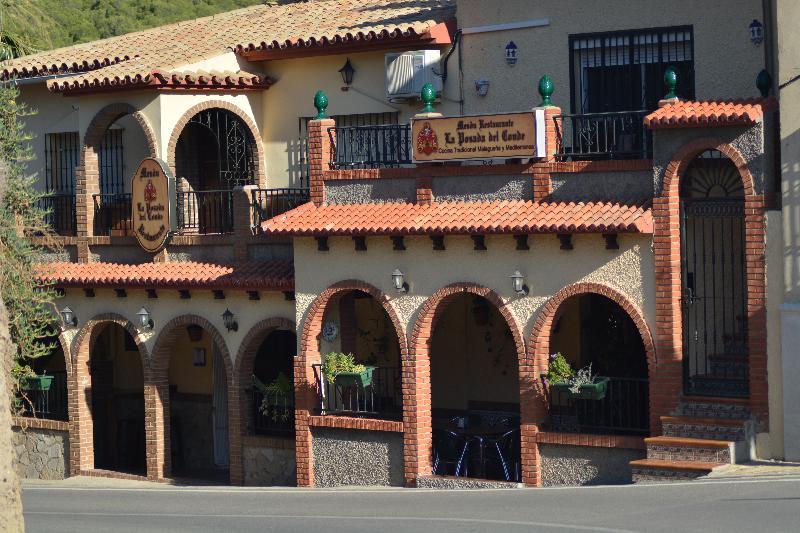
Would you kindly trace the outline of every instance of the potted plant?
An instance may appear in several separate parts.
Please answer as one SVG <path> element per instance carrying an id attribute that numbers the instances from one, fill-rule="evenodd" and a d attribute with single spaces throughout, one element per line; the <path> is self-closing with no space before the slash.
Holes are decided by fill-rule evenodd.
<path id="1" fill-rule="evenodd" d="M 45 375 L 34 375 L 25 377 L 24 380 L 23 389 L 29 391 L 49 391 L 51 387 L 53 379 L 53 376 Z"/>
<path id="2" fill-rule="evenodd" d="M 371 385 L 373 372 L 375 367 L 361 364 L 355 362 L 354 354 L 348 354 L 332 352 L 325 356 L 324 362 L 322 366 L 322 374 L 328 382 L 340 386 L 353 386 L 366 387 Z"/>
<path id="3" fill-rule="evenodd" d="M 544 383 L 564 395 L 573 399 L 594 400 L 601 400 L 605 398 L 609 379 L 592 373 L 591 365 L 575 371 L 561 353 L 551 354 L 548 374 L 541 376 Z"/>

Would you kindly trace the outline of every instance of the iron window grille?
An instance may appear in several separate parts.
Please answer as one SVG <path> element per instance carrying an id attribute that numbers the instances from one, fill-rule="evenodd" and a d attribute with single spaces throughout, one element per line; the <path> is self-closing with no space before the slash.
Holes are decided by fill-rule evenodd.
<path id="1" fill-rule="evenodd" d="M 124 130 L 120 128 L 110 128 L 105 133 L 99 150 L 98 159 L 100 183 L 100 194 L 105 196 L 108 195 L 117 195 L 125 193 L 125 180 L 124 149 L 123 138 Z"/>
<path id="2" fill-rule="evenodd" d="M 677 95 L 687 99 L 694 99 L 694 43 L 692 26 L 681 26 L 600 33 L 573 35 L 569 37 L 570 63 L 571 109 L 573 113 L 599 113 L 604 112 L 650 110 L 655 109 L 659 100 L 664 96 L 663 74 L 670 65 L 678 71 Z"/>
<path id="3" fill-rule="evenodd" d="M 79 132 L 63 132 L 61 133 L 49 133 L 45 135 L 45 181 L 46 191 L 58 194 L 73 194 L 75 189 L 75 169 L 78 163 L 79 151 Z"/>

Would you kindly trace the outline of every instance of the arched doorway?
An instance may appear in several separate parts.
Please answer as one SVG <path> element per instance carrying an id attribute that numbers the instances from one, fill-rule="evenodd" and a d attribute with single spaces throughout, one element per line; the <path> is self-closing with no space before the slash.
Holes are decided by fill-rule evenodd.
<path id="1" fill-rule="evenodd" d="M 749 396 L 748 353 L 748 311 L 745 233 L 745 207 L 744 188 L 738 169 L 730 159 L 717 150 L 707 150 L 699 155 L 689 164 L 681 181 L 681 248 L 683 296 L 684 392 L 690 395 L 720 396 L 745 398 Z"/>
<path id="2" fill-rule="evenodd" d="M 649 431 L 649 392 L 647 351 L 639 330 L 632 318 L 618 303 L 603 295 L 594 293 L 583 293 L 568 298 L 561 303 L 555 313 L 550 331 L 549 350 L 551 354 L 561 354 L 575 370 L 591 366 L 591 373 L 609 379 L 605 396 L 600 399 L 575 399 L 567 392 L 551 387 L 549 400 L 550 414 L 548 424 L 549 430 L 598 434 L 635 434 L 647 435 Z"/>
<path id="3" fill-rule="evenodd" d="M 115 323 L 108 323 L 99 327 L 90 347 L 89 358 L 90 387 L 89 391 L 92 426 L 92 442 L 94 454 L 94 468 L 142 475 L 146 474 L 144 383 L 142 360 L 135 340 L 125 328 Z"/>
<path id="4" fill-rule="evenodd" d="M 497 307 L 483 296 L 464 292 L 450 297 L 440 304 L 429 342 L 433 455 L 433 474 L 464 476 L 509 481 L 521 481 L 520 434 L 520 388 L 517 344 L 508 323 Z"/>
<path id="5" fill-rule="evenodd" d="M 229 406 L 228 401 L 230 362 L 219 335 L 213 327 L 201 319 L 197 320 L 187 319 L 167 325 L 158 340 L 154 353 L 157 381 L 167 383 L 166 399 L 162 397 L 165 419 L 164 423 L 166 447 L 169 451 L 169 461 L 164 463 L 171 466 L 171 474 L 175 477 L 228 483 L 229 451 Z"/>
<path id="6" fill-rule="evenodd" d="M 395 419 L 402 419 L 402 396 L 401 347 L 399 335 L 387 310 L 371 294 L 358 290 L 341 291 L 329 299 L 323 314 L 323 330 L 320 336 L 320 346 L 321 362 L 313 366 L 320 394 L 319 409 L 322 413 L 365 416 Z M 370 384 L 342 384 L 323 375 L 322 369 L 328 354 L 338 354 L 352 355 L 354 362 L 372 368 Z"/>
<path id="7" fill-rule="evenodd" d="M 213 107 L 198 112 L 190 117 L 180 132 L 175 145 L 175 170 L 178 181 L 178 201 L 179 225 L 183 230 L 194 231 L 203 234 L 228 232 L 232 227 L 232 189 L 236 186 L 256 184 L 257 165 L 256 158 L 258 152 L 254 134 L 242 118 L 228 109 Z"/>

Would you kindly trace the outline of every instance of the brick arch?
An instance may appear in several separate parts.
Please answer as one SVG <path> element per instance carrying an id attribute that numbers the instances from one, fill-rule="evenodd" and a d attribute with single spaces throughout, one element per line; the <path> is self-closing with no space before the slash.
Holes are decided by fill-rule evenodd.
<path id="1" fill-rule="evenodd" d="M 126 103 L 114 103 L 106 106 L 95 115 L 84 133 L 79 163 L 76 169 L 76 212 L 85 214 L 85 221 L 78 216 L 78 236 L 85 236 L 92 235 L 94 211 L 92 195 L 100 192 L 99 157 L 98 155 L 104 133 L 115 121 L 124 116 L 131 115 L 139 125 L 147 143 L 149 155 L 156 158 L 158 154 L 155 132 L 148 120 L 141 112 L 131 105 Z"/>
<path id="2" fill-rule="evenodd" d="M 209 100 L 195 105 L 186 111 L 178 120 L 173 127 L 167 148 L 167 163 L 172 172 L 176 174 L 176 148 L 180 136 L 190 119 L 202 111 L 214 108 L 224 109 L 233 113 L 247 125 L 254 140 L 257 154 L 256 161 L 256 185 L 262 188 L 267 187 L 266 172 L 266 158 L 262 139 L 258 127 L 248 114 L 239 107 L 227 101 L 219 100 Z"/>
<path id="3" fill-rule="evenodd" d="M 170 425 L 169 369 L 172 347 L 182 332 L 181 328 L 190 325 L 200 326 L 211 338 L 213 343 L 220 352 L 225 368 L 228 396 L 229 438 L 229 463 L 234 451 L 233 445 L 239 440 L 238 427 L 235 435 L 230 423 L 236 415 L 234 408 L 235 393 L 233 384 L 234 374 L 229 349 L 218 329 L 208 320 L 200 316 L 192 314 L 185 314 L 172 319 L 162 327 L 155 341 L 152 353 L 150 378 L 148 384 L 152 394 L 145 397 L 146 405 L 145 413 L 147 426 L 152 428 L 152 441 L 149 434 L 147 444 L 148 450 L 152 447 L 152 453 L 148 452 L 148 478 L 163 479 L 171 476 L 171 446 L 169 429 Z"/>
<path id="4" fill-rule="evenodd" d="M 239 435 L 238 449 L 240 453 L 231 455 L 230 476 L 232 485 L 242 485 L 244 481 L 243 464 L 241 460 L 243 453 L 241 437 L 253 434 L 253 428 L 249 426 L 251 421 L 249 415 L 252 411 L 252 397 L 245 392 L 250 384 L 250 375 L 252 374 L 256 356 L 261 345 L 272 332 L 280 330 L 296 333 L 295 321 L 279 317 L 274 317 L 262 320 L 253 326 L 245 336 L 240 345 L 234 365 L 233 375 L 234 381 L 232 394 L 230 394 L 231 401 L 236 401 L 235 410 L 235 416 L 229 422 L 234 429 L 231 429 L 231 434 Z"/>
<path id="5" fill-rule="evenodd" d="M 425 475 L 431 472 L 432 431 L 431 412 L 431 391 L 429 346 L 436 322 L 448 302 L 457 295 L 468 293 L 485 298 L 496 308 L 504 319 L 512 335 L 517 350 L 521 413 L 525 422 L 525 405 L 533 401 L 533 390 L 526 372 L 528 358 L 522 329 L 515 316 L 497 293 L 490 289 L 473 283 L 458 282 L 439 289 L 426 300 L 419 312 L 411 334 L 409 362 L 404 366 L 403 377 L 403 399 L 404 405 L 416 407 L 404 409 L 403 414 L 404 427 L 405 481 L 407 485 L 413 485 L 419 475 Z M 523 444 L 523 458 L 526 452 Z"/>
<path id="6" fill-rule="evenodd" d="M 103 327 L 109 324 L 116 324 L 124 328 L 134 339 L 141 359 L 144 384 L 145 402 L 147 397 L 149 367 L 148 360 L 148 351 L 144 340 L 130 320 L 116 313 L 106 313 L 98 315 L 87 321 L 70 344 L 69 352 L 71 361 L 71 370 L 68 362 L 68 394 L 70 466 L 70 475 L 78 475 L 83 471 L 93 470 L 94 466 L 93 433 L 93 421 L 91 411 L 91 379 L 89 369 L 90 351 Z"/>
<path id="7" fill-rule="evenodd" d="M 734 147 L 717 138 L 710 137 L 692 140 L 679 149 L 666 167 L 661 195 L 653 199 L 654 232 L 653 236 L 656 278 L 656 345 L 659 356 L 658 372 L 651 380 L 651 389 L 658 391 L 659 396 L 651 400 L 651 417 L 670 414 L 676 408 L 682 393 L 683 338 L 681 261 L 680 182 L 691 162 L 705 150 L 716 149 L 728 157 L 739 171 L 744 190 L 745 228 L 745 265 L 747 292 L 749 378 L 750 407 L 758 422 L 760 431 L 768 431 L 768 403 L 765 286 L 765 256 L 766 250 L 765 197 L 756 190 L 755 181 L 743 155 Z"/>
<path id="8" fill-rule="evenodd" d="M 296 409 L 295 413 L 296 435 L 295 443 L 297 470 L 297 482 L 299 486 L 314 486 L 311 450 L 311 435 L 309 425 L 309 418 L 316 401 L 316 386 L 312 365 L 320 362 L 319 344 L 317 340 L 321 332 L 325 311 L 332 298 L 353 291 L 359 291 L 370 295 L 380 304 L 391 320 L 400 346 L 401 365 L 404 376 L 408 357 L 407 337 L 404 326 L 395 310 L 390 304 L 390 297 L 369 283 L 356 280 L 346 280 L 335 283 L 320 293 L 312 303 L 307 312 L 303 323 L 299 341 L 300 350 L 296 359 L 294 372 Z M 407 405 L 404 397 L 404 413 Z"/>
<path id="9" fill-rule="evenodd" d="M 619 291 L 607 285 L 593 282 L 581 282 L 563 288 L 547 301 L 538 314 L 529 338 L 530 359 L 532 364 L 532 375 L 536 377 L 547 371 L 550 352 L 550 341 L 553 322 L 560 307 L 567 300 L 575 296 L 590 294 L 595 294 L 603 296 L 611 300 L 624 310 L 635 324 L 643 343 L 647 359 L 648 373 L 650 384 L 650 399 L 658 395 L 658 391 L 653 389 L 653 378 L 656 374 L 657 362 L 657 355 L 654 341 L 649 327 L 639 307 L 632 303 L 629 298 Z M 537 399 L 535 417 L 541 420 L 546 416 L 546 407 L 539 396 Z M 654 419 L 651 411 L 651 430 L 655 431 L 658 420 Z"/>

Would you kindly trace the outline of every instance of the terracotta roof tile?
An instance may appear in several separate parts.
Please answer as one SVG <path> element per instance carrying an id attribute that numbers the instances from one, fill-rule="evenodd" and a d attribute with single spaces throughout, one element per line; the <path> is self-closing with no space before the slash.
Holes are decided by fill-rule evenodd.
<path id="1" fill-rule="evenodd" d="M 681 101 L 663 106 L 645 117 L 644 124 L 652 129 L 743 125 L 752 125 L 762 120 L 764 109 L 772 107 L 772 99 L 749 99 L 737 101 Z"/>
<path id="2" fill-rule="evenodd" d="M 326 47 L 357 41 L 367 41 L 426 35 L 434 26 L 455 18 L 455 2 L 448 0 L 409 0 L 400 2 L 381 0 L 317 0 L 283 5 L 260 5 L 73 46 L 44 52 L 0 63 L 0 77 L 33 77 L 54 74 L 75 74 L 50 80 L 49 87 L 54 90 L 89 89 L 99 87 L 125 87 L 129 84 L 147 84 L 155 71 L 166 72 L 235 50 L 240 52 L 260 49 L 279 50 L 290 48 Z"/>
<path id="3" fill-rule="evenodd" d="M 386 203 L 325 205 L 318 207 L 308 203 L 262 224 L 263 233 L 274 235 L 316 236 L 329 235 L 394 235 L 439 234 L 556 233 L 578 233 L 629 232 L 652 233 L 652 213 L 647 203 L 622 204 L 605 202 L 572 203 L 517 201 L 434 203 L 430 205 L 403 203 Z"/>
<path id="4" fill-rule="evenodd" d="M 124 288 L 129 287 L 190 289 L 188 288 L 209 289 L 271 290 L 293 290 L 294 286 L 293 261 L 289 260 L 273 260 L 271 261 L 253 261 L 230 265 L 190 262 L 127 264 L 103 263 L 46 263 L 37 266 L 39 282 L 64 287 L 105 287 Z"/>

